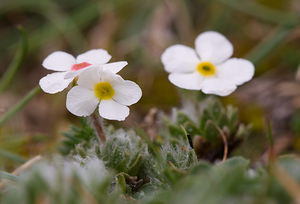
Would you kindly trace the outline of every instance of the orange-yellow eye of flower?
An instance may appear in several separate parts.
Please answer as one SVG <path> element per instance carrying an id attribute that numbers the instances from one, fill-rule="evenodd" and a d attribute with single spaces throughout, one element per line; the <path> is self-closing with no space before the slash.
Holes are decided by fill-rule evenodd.
<path id="1" fill-rule="evenodd" d="M 113 88 L 109 82 L 101 82 L 96 84 L 95 84 L 94 88 L 94 92 L 96 97 L 101 100 L 107 100 L 112 99 L 113 95 L 114 97 L 115 92 Z"/>
<path id="2" fill-rule="evenodd" d="M 211 76 L 215 75 L 216 71 L 216 69 L 214 65 L 212 63 L 208 62 L 202 62 L 198 64 L 197 67 L 197 71 L 204 76 Z"/>

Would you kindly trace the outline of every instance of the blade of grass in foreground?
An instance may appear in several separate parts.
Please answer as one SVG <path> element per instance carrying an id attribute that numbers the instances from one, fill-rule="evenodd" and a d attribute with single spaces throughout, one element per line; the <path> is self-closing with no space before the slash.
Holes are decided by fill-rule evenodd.
<path id="1" fill-rule="evenodd" d="M 274 9 L 260 4 L 255 1 L 249 0 L 243 0 L 245 1 L 237 0 L 218 0 L 218 1 L 223 3 L 231 8 L 244 13 L 271 24 L 286 26 L 293 26 L 297 25 L 300 21 L 299 16 L 295 13 L 289 13 Z"/>
<path id="2" fill-rule="evenodd" d="M 0 127 L 8 120 L 23 108 L 34 96 L 38 94 L 41 90 L 39 86 L 37 86 L 31 90 L 20 102 L 15 105 L 5 113 L 4 114 L 0 119 Z"/>
<path id="3" fill-rule="evenodd" d="M 0 171 L 0 179 L 2 180 L 3 179 L 7 179 L 13 181 L 17 181 L 18 179 L 18 177 L 12 174 L 8 173 L 4 171 Z"/>
<path id="4" fill-rule="evenodd" d="M 4 74 L 0 81 L 0 93 L 4 91 L 8 86 L 11 82 L 18 70 L 21 66 L 24 61 L 28 48 L 27 38 L 26 35 L 25 31 L 22 27 L 18 27 L 18 29 L 20 33 L 22 38 L 20 47 L 18 51 L 10 65 L 7 70 Z"/>
<path id="5" fill-rule="evenodd" d="M 22 157 L 14 153 L 1 149 L 0 150 L 0 156 L 6 158 L 20 163 L 24 163 L 26 160 Z"/>
<path id="6" fill-rule="evenodd" d="M 248 53 L 245 57 L 251 61 L 255 64 L 257 64 L 268 55 L 268 54 L 272 52 L 272 50 L 284 42 L 284 39 L 289 35 L 293 28 L 294 27 L 280 27 L 282 26 L 275 28 L 273 32 L 262 41 Z"/>

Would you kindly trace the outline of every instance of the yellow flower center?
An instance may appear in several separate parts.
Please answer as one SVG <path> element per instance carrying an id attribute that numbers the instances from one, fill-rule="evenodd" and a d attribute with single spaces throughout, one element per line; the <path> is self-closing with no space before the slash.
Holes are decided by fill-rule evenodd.
<path id="1" fill-rule="evenodd" d="M 114 97 L 115 92 L 113 88 L 109 82 L 101 82 L 96 84 L 95 84 L 94 88 L 94 92 L 96 97 L 101 100 L 107 100 L 112 99 L 113 95 Z"/>
<path id="2" fill-rule="evenodd" d="M 197 71 L 204 76 L 211 76 L 215 75 L 216 71 L 216 69 L 214 65 L 212 63 L 208 62 L 202 62 L 198 64 L 197 67 Z"/>

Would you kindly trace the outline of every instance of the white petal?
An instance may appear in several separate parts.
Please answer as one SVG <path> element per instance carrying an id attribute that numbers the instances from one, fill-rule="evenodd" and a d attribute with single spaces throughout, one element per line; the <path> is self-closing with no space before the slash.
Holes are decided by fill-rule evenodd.
<path id="1" fill-rule="evenodd" d="M 202 86 L 203 84 L 202 91 L 206 94 L 213 94 L 221 96 L 226 96 L 232 93 L 237 88 L 234 84 L 227 81 L 215 78 L 206 78 L 203 82 Z"/>
<path id="2" fill-rule="evenodd" d="M 91 66 L 86 67 L 79 70 L 73 70 L 68 72 L 65 77 L 66 79 L 71 78 L 75 78 L 75 77 L 80 75 L 81 73 L 82 72 L 88 69 L 98 67 L 96 66 L 91 65 Z"/>
<path id="3" fill-rule="evenodd" d="M 84 88 L 90 89 L 94 89 L 94 86 L 95 84 L 100 82 L 101 81 L 100 72 L 101 69 L 98 67 L 92 67 L 87 69 L 86 69 L 79 73 L 79 78 L 77 82 L 79 86 L 86 87 Z"/>
<path id="4" fill-rule="evenodd" d="M 114 73 L 117 73 L 123 69 L 128 63 L 125 61 L 121 61 L 119 62 L 110 63 L 103 65 L 104 72 L 105 71 L 110 71 Z"/>
<path id="5" fill-rule="evenodd" d="M 107 63 L 111 58 L 111 54 L 110 56 L 107 51 L 103 49 L 92 49 L 94 50 L 90 50 L 77 56 L 76 61 L 76 63 L 80 63 L 85 62 L 95 65 L 99 65 Z"/>
<path id="6" fill-rule="evenodd" d="M 233 52 L 233 47 L 229 40 L 224 36 L 221 34 L 217 32 L 212 31 L 208 31 L 201 34 L 196 38 L 195 43 L 196 50 L 202 61 L 207 61 L 211 62 L 215 64 L 218 64 L 224 61 L 232 56 Z"/>
<path id="7" fill-rule="evenodd" d="M 74 78 L 77 76 L 78 76 L 79 72 L 77 71 L 70 71 L 66 73 L 65 78 L 65 79 Z M 80 69 L 79 71 L 81 71 Z"/>
<path id="8" fill-rule="evenodd" d="M 66 102 L 66 106 L 69 111 L 73 114 L 77 116 L 87 116 L 92 114 L 96 108 L 99 102 L 99 101 L 94 94 L 94 92 L 92 91 L 79 86 L 75 86 L 68 92 Z"/>
<path id="9" fill-rule="evenodd" d="M 224 80 L 228 80 L 237 85 L 240 85 L 252 79 L 255 69 L 253 64 L 249 61 L 244 59 L 232 58 L 217 66 L 218 73 L 218 77 L 223 79 Z"/>
<path id="10" fill-rule="evenodd" d="M 39 84 L 43 91 L 47 93 L 53 94 L 59 92 L 63 90 L 72 82 L 73 78 L 67 79 L 64 78 L 67 72 L 57 72 L 55 73 L 49 74 L 44 77 L 40 79 Z"/>
<path id="11" fill-rule="evenodd" d="M 101 80 L 101 82 L 108 82 L 113 86 L 124 82 L 125 81 L 120 75 L 116 74 L 113 73 L 109 71 L 105 71 L 100 69 L 99 73 Z"/>
<path id="12" fill-rule="evenodd" d="M 79 74 L 78 85 L 82 86 L 89 89 L 94 89 L 94 85 L 97 83 L 102 82 L 109 82 L 112 86 L 117 85 L 125 81 L 121 76 L 113 73 L 109 71 L 105 71 L 101 68 L 103 67 L 92 67 L 85 70 Z"/>
<path id="13" fill-rule="evenodd" d="M 192 72 L 196 70 L 197 69 L 197 65 L 200 61 L 196 54 L 195 50 L 189 47 L 182 45 L 173 45 L 165 50 L 161 57 L 161 60 L 163 64 L 166 71 L 171 73 L 175 72 L 179 73 Z"/>
<path id="14" fill-rule="evenodd" d="M 137 84 L 133 82 L 128 80 L 125 80 L 120 83 L 113 85 L 113 88 L 115 92 L 115 94 L 113 97 L 114 100 L 119 103 L 125 105 L 129 106 L 139 101 L 142 95 L 142 92 L 140 88 Z"/>
<path id="15" fill-rule="evenodd" d="M 100 103 L 99 108 L 99 112 L 100 116 L 106 119 L 113 120 L 123 121 L 129 114 L 129 108 L 126 106 L 118 103 L 113 100 L 102 100 Z"/>
<path id="16" fill-rule="evenodd" d="M 76 63 L 75 58 L 71 55 L 65 52 L 60 51 L 56 51 L 49 55 L 45 58 L 42 64 L 45 68 L 49 70 L 60 71 L 66 71 L 71 70 L 73 64 L 74 65 Z"/>
<path id="17" fill-rule="evenodd" d="M 172 83 L 177 86 L 181 88 L 193 90 L 200 90 L 202 86 L 203 78 L 198 72 L 194 72 L 192 73 L 186 73 L 188 74 L 180 73 L 174 73 L 169 75 L 169 77 L 168 77 L 171 82 Z"/>

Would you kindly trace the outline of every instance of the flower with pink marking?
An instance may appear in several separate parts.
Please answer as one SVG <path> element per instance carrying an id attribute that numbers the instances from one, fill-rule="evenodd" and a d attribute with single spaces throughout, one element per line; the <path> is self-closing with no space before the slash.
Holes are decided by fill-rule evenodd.
<path id="1" fill-rule="evenodd" d="M 93 49 L 79 55 L 76 58 L 70 54 L 60 51 L 53 52 L 53 53 L 46 57 L 42 64 L 46 69 L 50 70 L 57 71 L 57 72 L 49 74 L 44 77 L 40 79 L 39 84 L 43 91 L 47 93 L 53 94 L 62 91 L 84 70 L 89 68 L 93 65 L 101 66 L 104 70 L 108 70 L 114 73 L 118 72 L 127 65 L 126 61 L 115 62 L 113 63 L 108 63 L 111 57 L 106 50 L 102 49 Z"/>

